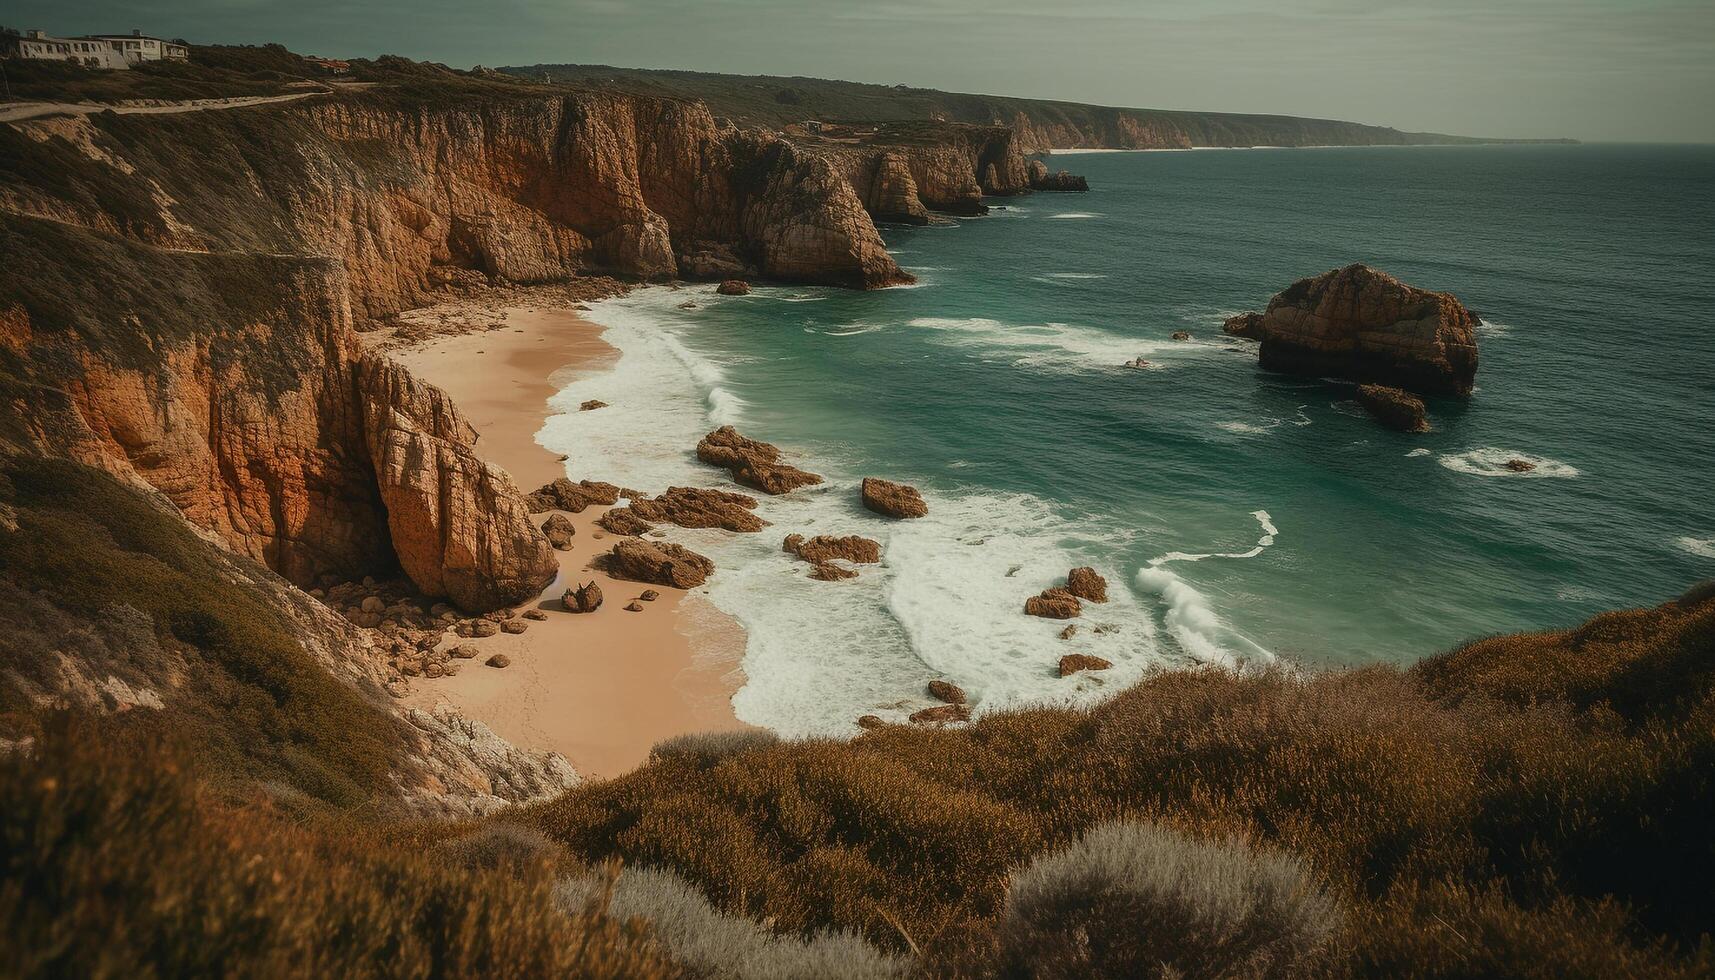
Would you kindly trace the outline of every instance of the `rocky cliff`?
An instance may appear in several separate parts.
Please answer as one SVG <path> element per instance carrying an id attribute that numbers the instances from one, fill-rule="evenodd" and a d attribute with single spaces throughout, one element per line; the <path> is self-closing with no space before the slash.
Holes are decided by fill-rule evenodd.
<path id="1" fill-rule="evenodd" d="M 788 129 L 789 138 L 805 152 L 825 159 L 844 177 L 875 220 L 919 224 L 927 222 L 929 211 L 968 215 L 984 213 L 983 196 L 1008 196 L 1029 191 L 1031 171 L 1012 129 L 1004 126 L 971 126 L 940 122 L 920 123 L 907 122 L 857 128 L 855 136 L 824 137 L 798 134 Z"/>
<path id="2" fill-rule="evenodd" d="M 426 592 L 478 610 L 518 599 L 552 575 L 546 544 L 524 518 L 516 487 L 471 455 L 468 429 L 436 392 L 359 356 L 354 330 L 420 301 L 459 268 L 517 281 L 552 280 L 595 268 L 641 279 L 676 277 L 686 253 L 719 254 L 770 277 L 865 287 L 904 281 L 854 192 L 833 166 L 777 137 L 718 127 L 704 107 L 677 100 L 429 90 L 412 94 L 384 85 L 367 92 L 237 111 L 155 116 L 102 115 L 0 126 L 0 348 L 0 449 L 75 458 L 162 491 L 193 522 L 298 583 L 403 569 Z"/>

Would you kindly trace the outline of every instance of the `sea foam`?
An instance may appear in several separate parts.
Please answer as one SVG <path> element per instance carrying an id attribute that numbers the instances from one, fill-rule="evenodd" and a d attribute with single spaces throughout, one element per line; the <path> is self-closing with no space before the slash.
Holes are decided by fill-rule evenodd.
<path id="1" fill-rule="evenodd" d="M 986 318 L 921 317 L 910 320 L 908 326 L 934 331 L 935 340 L 946 345 L 981 352 L 1009 355 L 1015 365 L 1045 369 L 1086 371 L 1092 368 L 1120 368 L 1134 358 L 1145 358 L 1180 346 L 1164 341 L 1129 338 L 1103 330 L 1066 323 L 1017 325 Z"/>
<path id="2" fill-rule="evenodd" d="M 1207 596 L 1165 566 L 1180 562 L 1193 563 L 1209 559 L 1248 559 L 1257 557 L 1273 544 L 1279 532 L 1267 511 L 1259 510 L 1252 514 L 1263 532 L 1254 547 L 1243 552 L 1223 553 L 1198 553 L 1172 552 L 1150 561 L 1149 565 L 1138 572 L 1136 579 L 1139 586 L 1159 594 L 1167 607 L 1164 619 L 1167 630 L 1184 651 L 1201 662 L 1235 666 L 1248 662 L 1273 663 L 1276 659 L 1273 653 L 1241 634 L 1216 613 Z"/>
<path id="3" fill-rule="evenodd" d="M 1441 455 L 1437 460 L 1441 465 L 1456 472 L 1483 477 L 1550 478 L 1575 478 L 1580 475 L 1578 470 L 1569 464 L 1542 456 L 1490 447 L 1483 447 L 1459 453 Z M 1521 472 L 1509 468 L 1506 463 L 1516 459 L 1532 464 L 1534 468 Z"/>

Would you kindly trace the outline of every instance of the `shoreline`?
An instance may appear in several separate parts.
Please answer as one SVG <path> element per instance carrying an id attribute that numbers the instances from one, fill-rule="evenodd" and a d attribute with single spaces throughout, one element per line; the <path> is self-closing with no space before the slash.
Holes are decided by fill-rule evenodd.
<path id="1" fill-rule="evenodd" d="M 414 678 L 406 704 L 427 709 L 446 704 L 521 748 L 559 752 L 586 778 L 613 777 L 641 765 L 656 742 L 681 734 L 747 728 L 735 715 L 731 698 L 743 685 L 744 630 L 699 593 L 654 586 L 661 597 L 633 613 L 623 608 L 650 586 L 611 578 L 589 565 L 616 538 L 595 524 L 607 507 L 592 506 L 577 514 L 552 511 L 532 516 L 539 523 L 553 513 L 564 513 L 576 529 L 571 549 L 557 552 L 560 572 L 540 597 L 523 608 L 540 609 L 548 618 L 530 623 L 525 633 L 456 641 L 477 646 L 481 653 L 454 677 Z M 444 316 L 501 326 L 433 337 L 387 350 L 419 379 L 445 390 L 479 433 L 475 451 L 485 460 L 506 470 L 526 494 L 566 472 L 563 463 L 534 439 L 553 412 L 548 401 L 569 379 L 611 368 L 620 353 L 600 339 L 605 328 L 580 316 L 564 299 L 514 294 L 489 300 L 469 299 L 404 315 Z M 594 614 L 565 613 L 558 598 L 569 585 L 593 580 L 603 589 L 604 603 Z M 505 653 L 512 663 L 502 670 L 483 665 L 493 653 Z"/>

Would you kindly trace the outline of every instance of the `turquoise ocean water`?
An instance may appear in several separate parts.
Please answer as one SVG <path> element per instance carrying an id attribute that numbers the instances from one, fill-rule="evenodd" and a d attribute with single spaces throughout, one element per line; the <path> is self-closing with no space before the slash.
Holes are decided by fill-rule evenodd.
<path id="1" fill-rule="evenodd" d="M 656 490 L 677 482 L 721 486 L 723 476 L 691 458 L 696 438 L 721 422 L 782 446 L 829 485 L 761 504 L 770 529 L 749 537 L 673 530 L 671 536 L 717 559 L 709 597 L 750 632 L 739 716 L 793 734 L 849 732 L 858 713 L 901 714 L 921 705 L 924 680 L 946 675 L 971 691 L 979 706 L 1095 700 L 1151 669 L 1208 662 L 1405 663 L 1484 633 L 1569 625 L 1601 609 L 1661 602 L 1715 570 L 1715 147 L 1522 146 L 1071 154 L 1051 162 L 1088 175 L 1093 191 L 998 200 L 991 216 L 924 228 L 884 228 L 887 243 L 920 285 L 871 293 L 767 286 L 746 297 L 716 297 L 709 288 L 651 288 L 595 308 L 622 356 L 615 370 L 570 382 L 539 441 L 571 456 L 570 473 Z M 1452 291 L 1483 316 L 1477 393 L 1466 402 L 1433 401 L 1430 435 L 1391 434 L 1361 416 L 1348 385 L 1261 373 L 1252 347 L 1221 336 L 1223 317 L 1262 305 L 1294 279 L 1363 260 L 1426 288 Z M 863 533 L 883 540 L 887 562 L 851 583 L 815 583 L 778 546 L 786 533 Z M 1107 574 L 1114 601 L 1087 611 L 1076 637 L 1060 640 L 1061 624 L 1022 617 L 1022 600 L 1082 563 Z M 853 486 L 865 474 L 915 482 L 931 502 L 928 520 L 890 524 L 861 510 Z M 1117 663 L 1106 675 L 1054 677 L 1059 654 L 1094 652 Z M 1539 463 L 1532 474 L 1512 474 L 1499 464 L 1516 455 Z M 599 397 L 612 408 L 578 414 L 577 401 Z"/>

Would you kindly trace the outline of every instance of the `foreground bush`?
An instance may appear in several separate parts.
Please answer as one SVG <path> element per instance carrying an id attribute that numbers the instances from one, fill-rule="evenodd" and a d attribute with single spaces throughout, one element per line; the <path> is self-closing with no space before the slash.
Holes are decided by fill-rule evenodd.
<path id="1" fill-rule="evenodd" d="M 791 932 L 847 927 L 896 952 L 919 947 L 931 974 L 993 975 L 999 970 L 1010 873 L 1109 820 L 1150 820 L 1202 840 L 1243 839 L 1298 860 L 1346 913 L 1330 941 L 1326 972 L 1434 976 L 1531 975 L 1533 964 L 1562 964 L 1570 974 L 1697 975 L 1715 967 L 1705 936 L 1715 918 L 1715 839 L 1706 829 L 1715 807 L 1715 597 L 1697 595 L 1654 609 L 1604 615 L 1575 631 L 1489 639 L 1402 671 L 1382 667 L 1306 677 L 1186 672 L 1158 675 L 1090 711 L 1038 710 L 990 716 L 953 732 L 892 727 L 846 742 L 761 743 L 723 753 L 664 752 L 633 774 L 585 787 L 521 814 L 580 857 L 672 868 L 722 909 Z"/>
<path id="2" fill-rule="evenodd" d="M 1148 823 L 1118 822 L 1097 826 L 1071 846 L 1040 858 L 1014 877 L 1000 930 L 1005 973 L 1022 976 L 1147 977 L 1269 977 L 1306 975 L 1341 924 L 1338 909 L 1297 860 L 1275 852 L 1253 851 L 1240 841 L 1204 842 Z"/>

